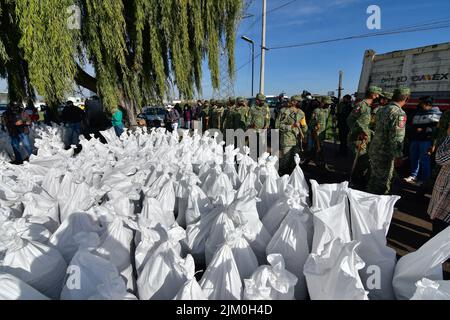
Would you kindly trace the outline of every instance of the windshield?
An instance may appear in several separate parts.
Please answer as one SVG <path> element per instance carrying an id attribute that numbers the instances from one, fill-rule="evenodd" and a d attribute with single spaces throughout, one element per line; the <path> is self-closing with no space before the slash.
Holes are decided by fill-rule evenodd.
<path id="1" fill-rule="evenodd" d="M 150 108 L 146 110 L 146 115 L 157 116 L 155 115 L 162 116 L 160 115 L 165 115 L 165 110 L 162 108 Z"/>

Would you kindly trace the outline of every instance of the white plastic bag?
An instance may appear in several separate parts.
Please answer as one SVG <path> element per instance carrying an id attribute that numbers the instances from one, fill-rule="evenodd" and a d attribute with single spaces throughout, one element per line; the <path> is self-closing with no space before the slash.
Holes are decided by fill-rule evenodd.
<path id="1" fill-rule="evenodd" d="M 108 296 L 104 289 L 108 287 L 113 290 L 109 296 L 117 297 L 117 288 L 121 288 L 126 289 L 126 286 L 113 263 L 97 255 L 96 252 L 100 239 L 96 233 L 92 233 L 80 232 L 75 237 L 74 242 L 79 245 L 79 249 L 73 257 L 67 270 L 67 276 L 65 280 L 65 284 L 61 292 L 61 300 L 85 300 L 103 293 L 103 296 Z M 123 294 L 126 294 L 126 290 L 122 290 Z M 112 286 L 114 283 L 117 285 Z"/>
<path id="2" fill-rule="evenodd" d="M 415 293 L 411 300 L 450 300 L 450 281 L 432 281 L 425 278 L 415 284 L 417 288 Z"/>
<path id="3" fill-rule="evenodd" d="M 242 281 L 231 249 L 228 245 L 224 244 L 216 253 L 203 276 L 200 282 L 203 291 L 209 300 L 241 300 L 242 292 Z"/>
<path id="4" fill-rule="evenodd" d="M 359 191 L 349 189 L 348 194 L 350 204 L 352 231 L 352 236 L 353 240 L 359 241 L 358 254 L 366 264 L 364 268 L 360 271 L 360 275 L 371 300 L 392 300 L 395 298 L 392 285 L 392 281 L 395 267 L 397 260 L 396 255 L 396 251 L 388 247 L 386 237 L 393 214 L 394 208 L 394 204 L 401 198 L 397 196 L 381 196 L 373 195 Z"/>
<path id="5" fill-rule="evenodd" d="M 36 290 L 20 279 L 10 274 L 4 273 L 0 273 L 0 300 L 50 300 L 48 298 Z"/>
<path id="6" fill-rule="evenodd" d="M 396 297 L 400 300 L 411 299 L 416 289 L 414 284 L 418 281 L 424 278 L 434 281 L 443 280 L 443 273 L 442 264 L 450 258 L 450 227 L 449 227 L 431 239 L 415 252 L 404 255 L 398 262 L 395 271 L 393 281 L 394 290 Z"/>
<path id="7" fill-rule="evenodd" d="M 164 226 L 168 228 L 175 222 L 175 218 L 173 212 L 164 211 L 162 204 L 156 199 L 148 197 L 144 199 L 144 203 L 142 211 L 142 216 L 147 219 L 155 223 L 155 224 L 160 223 Z"/>
<path id="8" fill-rule="evenodd" d="M 187 279 L 184 272 L 184 268 L 185 260 L 181 258 L 176 249 L 177 243 L 185 237 L 185 231 L 179 227 L 169 231 L 168 239 L 158 247 L 148 260 L 141 272 L 137 281 L 139 296 L 140 300 L 166 300 L 173 299 Z"/>
<path id="9" fill-rule="evenodd" d="M 290 185 L 302 195 L 306 200 L 308 204 L 309 201 L 309 191 L 310 193 L 309 187 L 302 170 L 300 167 L 300 157 L 297 153 L 294 157 L 294 158 L 296 165 L 296 166 L 289 179 L 289 185 Z"/>
<path id="10" fill-rule="evenodd" d="M 256 270 L 250 279 L 244 279 L 245 284 L 244 299 L 247 300 L 295 300 L 295 295 L 294 289 L 297 282 L 297 277 L 293 274 L 285 269 L 285 265 L 283 257 L 281 254 L 272 254 L 267 257 L 267 259 L 271 266 L 261 266 Z"/>
<path id="11" fill-rule="evenodd" d="M 206 296 L 202 289 L 198 283 L 195 278 L 195 266 L 194 261 L 191 255 L 188 255 L 185 260 L 184 269 L 185 275 L 187 280 L 184 284 L 180 289 L 174 299 L 175 300 L 186 300 L 190 301 L 207 300 Z"/>
<path id="12" fill-rule="evenodd" d="M 346 199 L 346 194 L 348 187 L 348 182 L 344 182 L 340 184 L 324 184 L 320 185 L 314 180 L 310 180 L 312 191 L 312 211 L 317 211 L 329 208 L 336 205 Z"/>
<path id="13" fill-rule="evenodd" d="M 350 227 L 348 219 L 349 213 L 348 205 L 346 195 L 345 198 L 341 198 L 341 202 L 320 211 L 313 213 L 314 231 L 312 249 L 310 252 L 320 254 L 326 244 L 335 238 L 341 239 L 345 243 L 351 242 Z"/>
<path id="14" fill-rule="evenodd" d="M 267 255 L 276 254 L 280 254 L 283 256 L 286 267 L 286 269 L 295 275 L 298 280 L 295 289 L 295 296 L 297 300 L 304 300 L 307 296 L 307 291 L 305 278 L 303 274 L 303 267 L 309 255 L 311 244 L 309 239 L 311 239 L 313 231 L 312 224 L 312 218 L 308 211 L 301 211 L 297 209 L 291 209 L 270 242 L 267 247 Z"/>
<path id="15" fill-rule="evenodd" d="M 20 238 L 17 235 L 12 238 L 6 239 L 0 245 L 0 256 L 4 256 L 0 263 L 0 272 L 8 273 L 20 279 L 46 296 L 53 299 L 58 299 L 62 287 L 67 265 L 58 250 L 49 247 L 41 243 L 28 241 Z"/>
<path id="16" fill-rule="evenodd" d="M 100 244 L 97 250 L 98 255 L 111 262 L 115 265 L 123 278 L 125 279 L 127 288 L 135 292 L 135 280 L 133 276 L 133 268 L 131 262 L 131 245 L 133 241 L 133 232 L 126 224 L 126 220 L 120 216 L 115 215 L 110 218 L 111 220 L 107 222 L 106 230 L 102 234 L 100 238 Z"/>
<path id="17" fill-rule="evenodd" d="M 225 241 L 227 245 L 229 245 L 233 253 L 234 259 L 238 268 L 240 276 L 242 280 L 249 278 L 258 267 L 258 261 L 252 249 L 247 241 L 244 236 L 242 228 L 238 228 L 227 232 Z"/>
<path id="18" fill-rule="evenodd" d="M 71 261 L 74 255 L 78 250 L 78 245 L 75 241 L 75 235 L 81 232 L 85 232 L 88 233 L 93 232 L 99 234 L 102 230 L 98 223 L 93 220 L 92 216 L 86 213 L 73 213 L 66 219 L 51 237 L 49 243 L 57 249 L 62 255 L 68 264 Z"/>
<path id="19" fill-rule="evenodd" d="M 308 258 L 304 267 L 304 271 L 311 300 L 368 300 L 368 294 L 365 290 L 359 275 L 358 271 L 364 267 L 364 263 L 356 253 L 357 242 L 344 243 L 338 238 L 334 238 L 324 246 L 324 250 L 319 254 L 312 253 Z"/>

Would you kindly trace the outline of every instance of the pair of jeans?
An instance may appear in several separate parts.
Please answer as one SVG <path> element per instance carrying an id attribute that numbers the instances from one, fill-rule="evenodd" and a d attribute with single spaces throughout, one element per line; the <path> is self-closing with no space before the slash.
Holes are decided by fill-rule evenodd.
<path id="1" fill-rule="evenodd" d="M 117 136 L 119 137 L 123 134 L 124 130 L 124 125 L 122 124 L 117 125 L 113 126 Z"/>
<path id="2" fill-rule="evenodd" d="M 32 149 L 28 134 L 22 133 L 20 133 L 16 136 L 12 136 L 11 139 L 11 143 L 15 156 L 15 160 L 18 162 L 23 162 L 23 159 L 21 154 L 20 145 L 21 141 L 24 148 L 28 154 L 28 158 L 32 153 Z"/>
<path id="3" fill-rule="evenodd" d="M 78 145 L 79 141 L 79 137 L 81 134 L 81 123 L 68 123 L 69 133 L 69 145 Z"/>
<path id="4" fill-rule="evenodd" d="M 427 153 L 429 149 L 432 145 L 432 141 L 422 141 L 412 140 L 410 146 L 410 152 L 411 172 L 411 176 L 417 178 L 421 181 L 425 182 L 430 178 L 431 174 L 431 161 L 430 157 Z"/>
<path id="5" fill-rule="evenodd" d="M 185 129 L 190 129 L 191 121 L 189 121 L 185 120 Z"/>

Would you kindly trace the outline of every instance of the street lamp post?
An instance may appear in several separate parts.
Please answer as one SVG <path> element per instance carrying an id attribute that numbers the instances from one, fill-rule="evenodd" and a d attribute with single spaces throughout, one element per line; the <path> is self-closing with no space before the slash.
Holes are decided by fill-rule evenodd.
<path id="1" fill-rule="evenodd" d="M 247 37 L 243 36 L 242 35 L 241 39 L 251 44 L 252 48 L 252 89 L 251 96 L 254 97 L 254 72 L 255 56 L 255 52 L 254 47 L 255 49 L 255 45 L 254 41 Z"/>

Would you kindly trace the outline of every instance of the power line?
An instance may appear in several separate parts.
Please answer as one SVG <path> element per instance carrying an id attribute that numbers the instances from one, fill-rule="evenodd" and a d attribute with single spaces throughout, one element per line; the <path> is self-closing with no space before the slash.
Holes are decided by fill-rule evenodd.
<path id="1" fill-rule="evenodd" d="M 290 1 L 285 3 L 279 6 L 273 8 L 267 11 L 266 14 L 272 13 L 281 9 L 293 3 L 299 1 L 297 0 L 292 0 Z M 262 19 L 262 15 L 260 14 L 246 30 L 242 32 L 241 36 L 246 34 L 249 31 Z"/>
<path id="2" fill-rule="evenodd" d="M 381 36 L 408 33 L 430 30 L 442 29 L 450 27 L 450 20 L 446 20 L 438 23 L 429 23 L 421 25 L 409 26 L 400 27 L 398 28 L 380 32 L 373 33 L 369 33 L 338 38 L 319 41 L 306 42 L 297 44 L 270 47 L 269 50 L 276 50 L 292 48 L 309 46 L 319 44 L 349 40 Z"/>

